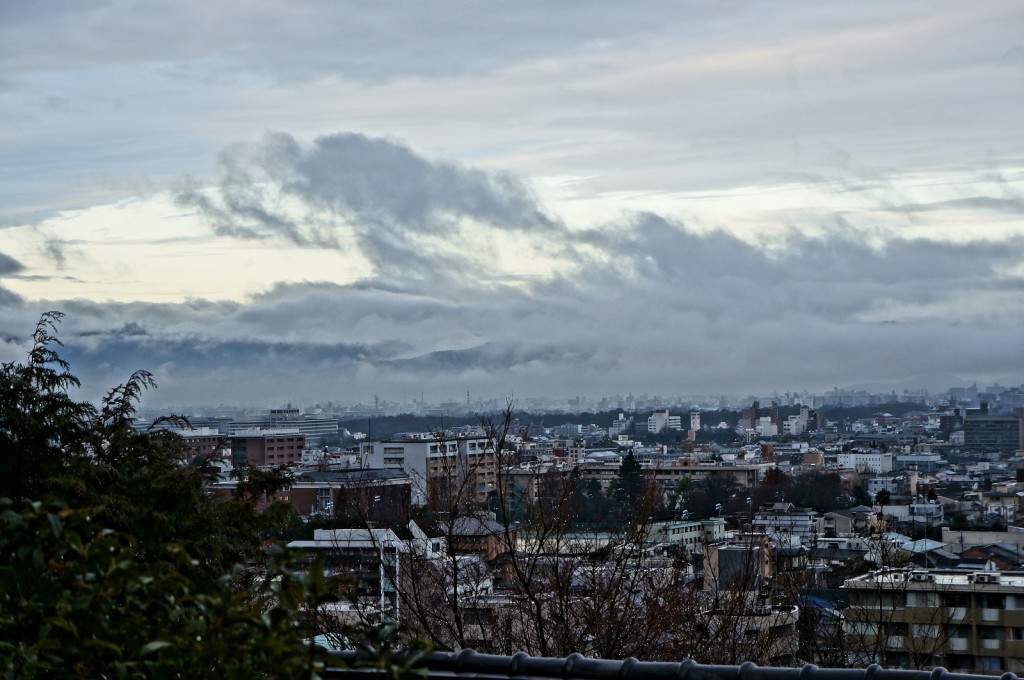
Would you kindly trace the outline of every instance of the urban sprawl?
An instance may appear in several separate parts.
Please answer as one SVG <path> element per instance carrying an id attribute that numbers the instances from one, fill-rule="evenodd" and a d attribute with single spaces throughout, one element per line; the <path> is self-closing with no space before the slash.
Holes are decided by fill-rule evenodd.
<path id="1" fill-rule="evenodd" d="M 1024 501 L 1024 389 L 997 386 L 895 395 L 836 390 L 821 396 L 798 394 L 746 400 L 613 397 L 592 401 L 577 397 L 560 409 L 542 401 L 426 404 L 419 402 L 244 411 L 222 408 L 199 411 L 177 430 L 195 456 L 216 465 L 219 473 L 209 493 L 232 497 L 247 469 L 273 471 L 285 481 L 262 504 L 285 503 L 303 521 L 289 545 L 303 565 L 321 556 L 331 572 L 352 577 L 351 596 L 326 614 L 337 632 L 362 622 L 397 621 L 440 648 L 548 655 L 580 653 L 608 658 L 641 652 L 645 658 L 691 658 L 712 663 L 855 665 L 947 669 L 980 673 L 1024 670 Z M 332 645 L 329 624 L 320 642 Z"/>

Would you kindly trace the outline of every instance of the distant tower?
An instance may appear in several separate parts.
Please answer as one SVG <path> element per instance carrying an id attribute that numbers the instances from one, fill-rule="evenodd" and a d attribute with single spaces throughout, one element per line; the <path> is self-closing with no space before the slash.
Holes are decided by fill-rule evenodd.
<path id="1" fill-rule="evenodd" d="M 380 400 L 378 395 L 375 394 L 374 397 L 375 409 L 379 409 L 380 404 Z"/>
<path id="2" fill-rule="evenodd" d="M 696 431 L 700 430 L 701 425 L 700 422 L 700 411 L 695 411 L 690 413 L 690 430 Z"/>
<path id="3" fill-rule="evenodd" d="M 467 408 L 470 404 L 470 392 L 471 391 L 467 390 L 466 395 L 466 402 Z"/>

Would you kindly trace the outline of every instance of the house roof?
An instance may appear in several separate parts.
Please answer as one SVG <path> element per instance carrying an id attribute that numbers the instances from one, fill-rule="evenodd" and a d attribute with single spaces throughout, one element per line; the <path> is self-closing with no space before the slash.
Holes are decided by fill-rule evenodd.
<path id="1" fill-rule="evenodd" d="M 483 536 L 504 533 L 505 529 L 505 525 L 490 519 L 475 517 L 457 517 L 451 529 L 451 534 L 455 536 Z M 443 532 L 447 533 L 449 528 L 449 523 L 443 521 L 438 523 Z"/>
<path id="2" fill-rule="evenodd" d="M 295 480 L 301 482 L 326 483 L 346 483 L 383 481 L 395 479 L 408 478 L 407 474 L 402 470 L 388 469 L 371 469 L 338 470 L 305 470 L 295 475 Z"/>
<path id="3" fill-rule="evenodd" d="M 903 542 L 900 546 L 901 549 L 912 553 L 918 553 L 932 551 L 941 548 L 945 548 L 948 544 L 928 539 L 919 539 L 921 540 Z"/>

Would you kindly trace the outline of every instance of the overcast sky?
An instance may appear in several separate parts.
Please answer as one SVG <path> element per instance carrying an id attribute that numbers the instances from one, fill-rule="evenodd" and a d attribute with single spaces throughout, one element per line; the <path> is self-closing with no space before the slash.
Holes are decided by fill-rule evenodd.
<path id="1" fill-rule="evenodd" d="M 50 308 L 68 313 L 60 334 L 91 398 L 144 367 L 161 385 L 146 404 L 271 404 L 426 397 L 430 401 L 489 396 L 744 394 L 875 384 L 943 386 L 1024 380 L 1024 5 L 1019 0 L 959 2 L 606 2 L 250 3 L 15 0 L 0 5 L 0 358 L 21 359 L 36 318 Z"/>

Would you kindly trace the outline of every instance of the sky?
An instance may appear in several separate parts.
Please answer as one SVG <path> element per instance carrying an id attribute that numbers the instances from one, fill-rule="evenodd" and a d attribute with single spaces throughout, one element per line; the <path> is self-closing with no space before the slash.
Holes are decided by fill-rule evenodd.
<path id="1" fill-rule="evenodd" d="M 145 403 L 259 406 L 424 397 L 430 402 L 476 397 L 562 397 L 622 394 L 753 394 L 870 385 L 897 388 L 1024 382 L 1024 5 L 1019 0 L 847 2 L 761 1 L 328 3 L 261 0 L 246 3 L 13 0 L 0 10 L 0 361 L 22 361 L 36 320 L 48 309 L 65 312 L 59 335 L 87 398 L 95 398 L 139 369 L 151 370 L 159 386 Z"/>

